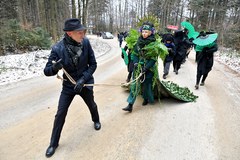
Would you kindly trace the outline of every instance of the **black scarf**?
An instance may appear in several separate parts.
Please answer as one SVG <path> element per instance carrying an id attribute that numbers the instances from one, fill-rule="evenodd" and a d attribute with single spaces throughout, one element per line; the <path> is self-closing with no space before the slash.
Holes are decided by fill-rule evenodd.
<path id="1" fill-rule="evenodd" d="M 83 49 L 82 43 L 79 43 L 74 40 L 66 34 L 64 36 L 63 42 L 64 41 L 65 46 L 70 56 L 70 58 L 75 66 L 77 66 L 79 61 L 79 58 L 82 53 L 82 49 Z"/>
<path id="2" fill-rule="evenodd" d="M 135 45 L 134 50 L 134 52 L 140 54 L 138 55 L 144 56 L 144 52 L 142 50 L 145 46 L 152 42 L 156 41 L 156 39 L 154 35 L 153 33 L 152 35 L 148 36 L 150 37 L 144 38 L 141 36 L 138 38 L 137 45 Z"/>
<path id="3" fill-rule="evenodd" d="M 154 35 L 155 34 L 150 35 L 149 37 L 145 38 L 144 39 L 141 35 L 139 38 L 137 44 L 138 42 L 138 46 L 141 50 L 143 48 L 150 43 L 154 41 L 156 41 L 156 39 Z"/>

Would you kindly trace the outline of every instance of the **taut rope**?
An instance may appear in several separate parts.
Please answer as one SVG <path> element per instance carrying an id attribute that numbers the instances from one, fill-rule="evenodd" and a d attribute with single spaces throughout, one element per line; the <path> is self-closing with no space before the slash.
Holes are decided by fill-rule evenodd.
<path id="1" fill-rule="evenodd" d="M 127 86 L 132 83 L 135 83 L 143 74 L 144 73 L 140 73 L 139 76 L 129 82 L 120 84 L 101 84 L 103 83 L 99 84 L 101 83 L 91 84 L 84 84 L 84 86 Z M 62 68 L 62 69 L 64 73 L 72 84 L 76 85 L 76 81 L 72 78 L 64 68 Z M 60 76 L 57 74 L 57 78 L 62 80 L 66 80 L 64 79 Z"/>

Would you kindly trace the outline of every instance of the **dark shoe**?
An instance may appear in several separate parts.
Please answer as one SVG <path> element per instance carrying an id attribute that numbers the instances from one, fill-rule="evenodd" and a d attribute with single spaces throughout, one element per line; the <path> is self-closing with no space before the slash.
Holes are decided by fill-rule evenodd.
<path id="1" fill-rule="evenodd" d="M 50 157 L 54 154 L 56 149 L 58 146 L 54 147 L 53 146 L 49 146 L 46 151 L 46 155 L 45 153 L 46 157 L 50 158 L 48 157 Z"/>
<path id="2" fill-rule="evenodd" d="M 195 86 L 195 89 L 199 89 L 199 85 L 197 83 Z"/>
<path id="3" fill-rule="evenodd" d="M 127 83 L 130 82 L 130 79 L 127 79 L 126 81 Z"/>
<path id="4" fill-rule="evenodd" d="M 144 100 L 142 104 L 144 106 L 148 104 L 148 100 Z"/>
<path id="5" fill-rule="evenodd" d="M 175 71 L 176 75 L 178 75 L 178 70 Z"/>
<path id="6" fill-rule="evenodd" d="M 124 108 L 122 108 L 122 110 L 132 112 L 132 107 L 133 105 L 132 104 L 128 104 L 128 106 Z"/>
<path id="7" fill-rule="evenodd" d="M 100 130 L 101 128 L 101 123 L 99 122 L 94 122 L 94 126 L 95 130 Z"/>
<path id="8" fill-rule="evenodd" d="M 200 86 L 204 86 L 204 82 L 202 82 L 201 81 Z"/>
<path id="9" fill-rule="evenodd" d="M 164 74 L 163 77 L 163 79 L 166 79 L 166 76 L 168 75 Z"/>

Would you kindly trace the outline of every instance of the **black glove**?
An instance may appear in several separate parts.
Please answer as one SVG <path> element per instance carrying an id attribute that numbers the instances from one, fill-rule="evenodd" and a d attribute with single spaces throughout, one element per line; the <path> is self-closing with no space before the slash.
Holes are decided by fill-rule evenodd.
<path id="1" fill-rule="evenodd" d="M 62 59 L 60 59 L 55 63 L 53 63 L 53 67 L 52 65 L 54 71 L 57 72 L 61 69 L 62 69 L 63 65 L 62 64 Z"/>
<path id="2" fill-rule="evenodd" d="M 81 77 L 76 83 L 75 88 L 74 86 L 74 90 L 76 93 L 80 93 L 84 85 L 85 80 L 84 77 Z"/>

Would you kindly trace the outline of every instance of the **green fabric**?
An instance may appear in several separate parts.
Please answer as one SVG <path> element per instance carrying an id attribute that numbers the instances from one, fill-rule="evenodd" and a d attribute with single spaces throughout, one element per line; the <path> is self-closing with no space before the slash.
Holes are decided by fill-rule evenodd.
<path id="1" fill-rule="evenodd" d="M 187 29 L 188 30 L 188 34 L 187 35 L 189 39 L 191 38 L 196 39 L 196 38 L 199 34 L 199 32 L 196 32 L 194 27 L 190 22 L 184 21 L 182 23 L 181 21 L 181 26 Z"/>
<path id="2" fill-rule="evenodd" d="M 124 61 L 127 66 L 129 62 L 128 56 L 126 52 L 123 48 L 122 49 L 121 47 L 124 58 Z"/>
<path id="3" fill-rule="evenodd" d="M 213 47 L 216 43 L 214 42 L 205 46 L 196 45 L 195 48 L 196 53 L 197 52 L 200 52 L 204 49 L 202 48 L 208 47 L 209 48 Z"/>
<path id="4" fill-rule="evenodd" d="M 208 34 L 205 36 L 201 36 L 194 40 L 193 41 L 194 44 L 205 47 L 210 44 L 212 44 L 215 40 L 216 42 L 216 40 L 218 36 L 218 34 L 216 33 L 212 34 Z"/>
<path id="5" fill-rule="evenodd" d="M 189 32 L 188 34 L 188 38 L 191 39 L 191 38 L 196 39 L 197 35 L 198 37 L 200 33 L 195 31 L 193 32 Z"/>
<path id="6" fill-rule="evenodd" d="M 152 30 L 152 27 L 149 25 L 143 25 L 142 30 Z"/>
<path id="7" fill-rule="evenodd" d="M 154 103 L 154 95 L 152 87 L 152 78 L 146 78 L 144 84 L 143 82 L 143 87 L 144 91 L 142 96 L 144 100 L 145 99 L 148 100 L 149 103 Z"/>
<path id="8" fill-rule="evenodd" d="M 182 21 L 184 22 L 181 22 L 181 26 L 185 28 L 190 32 L 194 32 L 195 31 L 194 26 L 190 23 L 186 21 Z"/>

